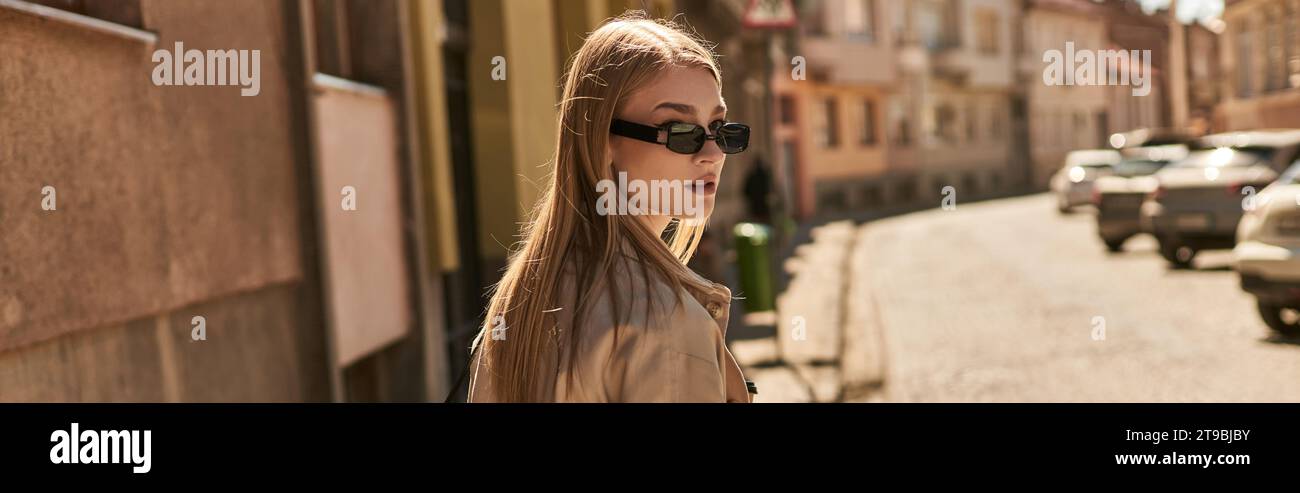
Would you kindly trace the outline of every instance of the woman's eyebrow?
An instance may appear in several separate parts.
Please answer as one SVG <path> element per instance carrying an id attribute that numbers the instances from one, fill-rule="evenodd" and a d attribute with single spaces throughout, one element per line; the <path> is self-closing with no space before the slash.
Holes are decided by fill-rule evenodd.
<path id="1" fill-rule="evenodd" d="M 652 111 L 656 111 L 660 109 L 667 109 L 691 116 L 695 116 L 697 113 L 695 107 L 687 104 L 674 102 L 664 102 L 657 105 Z M 719 105 L 714 110 L 714 114 L 726 114 L 726 107 L 723 105 Z"/>

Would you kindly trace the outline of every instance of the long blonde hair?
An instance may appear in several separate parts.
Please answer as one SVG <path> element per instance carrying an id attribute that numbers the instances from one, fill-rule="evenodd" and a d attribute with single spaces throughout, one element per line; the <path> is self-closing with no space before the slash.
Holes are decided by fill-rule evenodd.
<path id="1" fill-rule="evenodd" d="M 609 290 L 616 319 L 624 308 L 611 278 L 617 262 L 626 262 L 624 242 L 633 249 L 648 290 L 653 279 L 664 283 L 680 295 L 683 289 L 706 290 L 710 287 L 684 265 L 695 252 L 705 221 L 674 221 L 662 237 L 632 216 L 596 213 L 598 181 L 613 178 L 614 171 L 604 164 L 610 124 L 619 105 L 668 67 L 706 68 L 721 86 L 721 73 L 710 47 L 671 21 L 649 19 L 639 10 L 610 20 L 589 35 L 569 63 L 560 104 L 557 143 L 552 159 L 554 166 L 547 187 L 522 231 L 522 246 L 512 254 L 503 277 L 495 287 L 482 328 L 474 343 L 486 372 L 481 377 L 491 378 L 499 402 L 531 402 L 544 399 L 549 390 L 542 387 L 551 381 L 540 370 L 545 367 L 543 358 L 555 358 L 562 339 L 576 352 L 581 322 L 602 288 Z M 567 263 L 574 269 L 577 298 L 575 307 L 558 307 L 559 286 Z M 567 338 L 555 338 L 556 308 L 575 310 Z M 504 322 L 509 340 L 486 336 L 495 321 Z"/>

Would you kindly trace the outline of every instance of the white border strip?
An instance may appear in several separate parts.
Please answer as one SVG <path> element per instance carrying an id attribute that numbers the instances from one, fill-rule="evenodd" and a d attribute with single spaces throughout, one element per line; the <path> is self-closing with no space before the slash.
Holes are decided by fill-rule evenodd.
<path id="1" fill-rule="evenodd" d="M 0 0 L 0 8 L 19 12 L 37 17 L 91 30 L 112 36 L 140 42 L 152 45 L 157 43 L 158 37 L 155 33 L 71 12 L 36 4 L 21 0 Z"/>
<path id="2" fill-rule="evenodd" d="M 387 91 L 381 87 L 335 76 L 318 72 L 312 78 L 313 85 L 318 89 L 327 89 L 350 93 L 370 97 L 383 98 L 387 98 Z"/>

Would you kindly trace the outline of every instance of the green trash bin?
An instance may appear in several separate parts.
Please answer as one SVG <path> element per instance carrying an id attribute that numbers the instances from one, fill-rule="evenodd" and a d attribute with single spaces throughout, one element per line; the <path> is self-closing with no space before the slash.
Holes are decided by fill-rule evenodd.
<path id="1" fill-rule="evenodd" d="M 750 313 L 775 310 L 775 297 L 771 267 L 771 228 L 763 224 L 743 222 L 734 226 L 733 233 L 740 276 L 741 290 L 740 296 L 744 296 L 745 310 Z"/>

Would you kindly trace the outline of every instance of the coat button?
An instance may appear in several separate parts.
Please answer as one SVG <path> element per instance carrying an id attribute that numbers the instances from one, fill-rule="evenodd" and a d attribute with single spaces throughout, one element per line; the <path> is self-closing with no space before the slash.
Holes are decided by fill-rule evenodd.
<path id="1" fill-rule="evenodd" d="M 722 313 L 722 307 L 721 303 L 717 302 L 710 302 L 707 307 L 710 314 L 713 318 L 719 318 Z"/>

